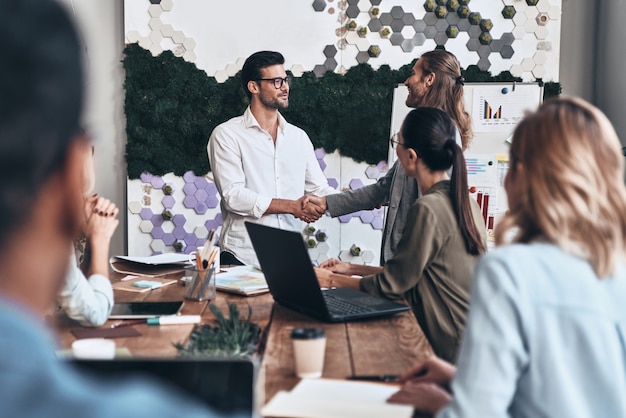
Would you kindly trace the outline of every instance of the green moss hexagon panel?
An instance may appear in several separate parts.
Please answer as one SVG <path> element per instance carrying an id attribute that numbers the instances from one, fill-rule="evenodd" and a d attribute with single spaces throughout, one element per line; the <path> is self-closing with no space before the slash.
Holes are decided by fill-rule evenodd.
<path id="1" fill-rule="evenodd" d="M 461 5 L 456 11 L 459 17 L 463 18 L 467 18 L 469 16 L 470 12 L 470 10 L 468 6 L 466 5 Z"/>
<path id="2" fill-rule="evenodd" d="M 477 12 L 471 12 L 468 17 L 468 19 L 472 25 L 479 25 L 482 19 L 482 16 Z"/>
<path id="3" fill-rule="evenodd" d="M 448 0 L 447 4 L 446 5 L 447 9 L 452 12 L 456 11 L 460 6 L 459 1 L 457 0 Z"/>
<path id="4" fill-rule="evenodd" d="M 536 6 L 539 1 L 540 0 L 526 0 L 527 5 L 532 6 Z"/>
<path id="5" fill-rule="evenodd" d="M 435 10 L 435 15 L 440 19 L 444 19 L 447 15 L 448 11 L 446 7 L 444 6 L 438 6 Z"/>
<path id="6" fill-rule="evenodd" d="M 516 13 L 515 7 L 510 5 L 503 7 L 502 13 L 501 11 L 503 17 L 506 19 L 513 19 Z"/>
<path id="7" fill-rule="evenodd" d="M 435 0 L 426 0 L 424 4 L 423 3 L 424 9 L 428 12 L 434 12 L 434 11 L 437 6 L 437 2 L 436 4 Z"/>

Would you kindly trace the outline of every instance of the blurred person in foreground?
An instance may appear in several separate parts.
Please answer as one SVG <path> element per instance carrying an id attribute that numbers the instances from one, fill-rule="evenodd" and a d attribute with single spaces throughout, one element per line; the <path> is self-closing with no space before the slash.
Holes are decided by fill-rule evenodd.
<path id="1" fill-rule="evenodd" d="M 68 250 L 78 234 L 84 203 L 84 154 L 91 151 L 92 144 L 79 132 L 79 120 L 83 102 L 83 75 L 78 37 L 66 11 L 57 3 L 47 0 L 0 0 L 0 37 L 5 43 L 0 64 L 0 175 L 4 182 L 0 192 L 0 347 L 0 406 L 2 417 L 37 417 L 212 417 L 216 416 L 198 404 L 170 389 L 139 380 L 104 382 L 83 375 L 55 355 L 53 338 L 43 319 L 65 281 L 69 263 Z"/>

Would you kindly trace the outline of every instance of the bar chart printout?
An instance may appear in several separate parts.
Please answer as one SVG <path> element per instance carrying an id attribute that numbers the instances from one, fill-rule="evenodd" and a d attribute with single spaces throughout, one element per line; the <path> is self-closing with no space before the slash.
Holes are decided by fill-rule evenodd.
<path id="1" fill-rule="evenodd" d="M 519 86 L 516 90 L 485 86 L 486 87 L 476 87 L 473 92 L 472 109 L 472 115 L 473 127 L 476 132 L 511 132 L 515 126 L 524 116 L 527 111 L 534 110 L 537 106 L 539 101 L 537 90 L 531 89 L 521 89 Z"/>

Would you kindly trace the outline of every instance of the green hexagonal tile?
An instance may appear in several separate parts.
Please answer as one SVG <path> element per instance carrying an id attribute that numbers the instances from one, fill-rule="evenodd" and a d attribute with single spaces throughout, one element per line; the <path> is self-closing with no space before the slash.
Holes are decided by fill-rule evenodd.
<path id="1" fill-rule="evenodd" d="M 466 5 L 461 5 L 456 11 L 459 17 L 463 18 L 467 18 L 469 16 L 470 12 L 470 10 L 468 6 Z"/>
<path id="2" fill-rule="evenodd" d="M 446 16 L 448 12 L 447 8 L 444 6 L 437 6 L 435 10 L 435 15 L 440 19 L 444 19 Z"/>
<path id="3" fill-rule="evenodd" d="M 447 2 L 447 0 L 436 0 L 436 3 L 441 6 L 445 6 Z"/>
<path id="4" fill-rule="evenodd" d="M 477 25 L 481 22 L 482 18 L 482 16 L 477 12 L 471 12 L 468 17 L 468 19 L 472 25 Z"/>
<path id="5" fill-rule="evenodd" d="M 536 6 L 539 1 L 540 0 L 526 0 L 527 5 L 532 6 Z"/>
<path id="6" fill-rule="evenodd" d="M 513 19 L 516 13 L 514 6 L 508 5 L 503 8 L 502 12 L 501 12 L 503 17 L 506 19 Z"/>
<path id="7" fill-rule="evenodd" d="M 459 29 L 457 26 L 451 25 L 446 29 L 446 33 L 449 38 L 455 38 L 457 37 L 459 33 Z"/>
<path id="8" fill-rule="evenodd" d="M 471 0 L 459 0 L 459 4 L 462 5 L 468 5 L 470 1 Z"/>
<path id="9" fill-rule="evenodd" d="M 458 1 L 459 0 L 448 0 L 447 4 L 446 5 L 447 9 L 452 12 L 456 11 L 459 7 L 460 5 Z"/>
<path id="10" fill-rule="evenodd" d="M 492 37 L 490 33 L 488 32 L 482 32 L 478 39 L 482 45 L 488 45 L 491 43 L 492 39 Z"/>
<path id="11" fill-rule="evenodd" d="M 490 31 L 493 27 L 493 24 L 491 20 L 489 19 L 482 19 L 479 24 L 479 25 L 482 30 L 486 32 Z"/>
<path id="12" fill-rule="evenodd" d="M 433 12 L 437 6 L 435 0 L 426 0 L 423 6 L 427 12 Z"/>

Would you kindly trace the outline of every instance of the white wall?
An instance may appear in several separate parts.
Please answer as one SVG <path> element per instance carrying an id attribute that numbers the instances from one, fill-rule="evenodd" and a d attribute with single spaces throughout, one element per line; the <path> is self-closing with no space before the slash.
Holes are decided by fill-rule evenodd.
<path id="1" fill-rule="evenodd" d="M 95 149 L 96 189 L 99 194 L 108 198 L 117 204 L 120 209 L 120 225 L 116 231 L 111 244 L 111 254 L 126 254 L 126 166 L 124 160 L 126 138 L 125 131 L 123 79 L 124 74 L 121 62 L 124 39 L 123 0 L 60 0 L 75 16 L 86 46 L 87 91 L 86 106 L 83 118 L 85 126 L 94 133 L 96 138 Z"/>

